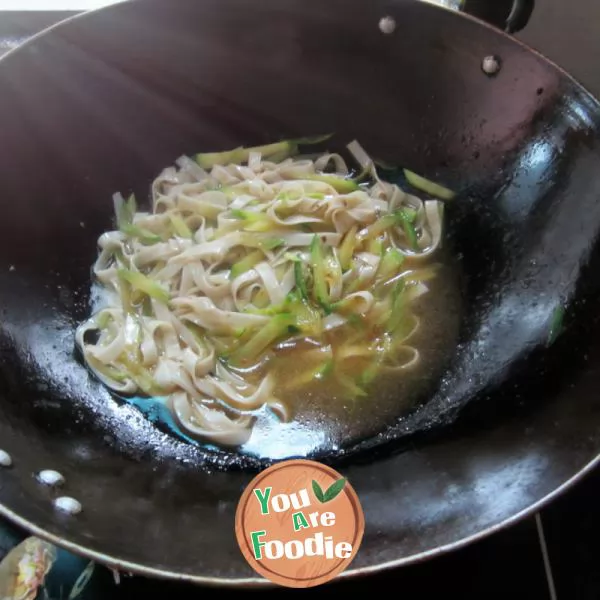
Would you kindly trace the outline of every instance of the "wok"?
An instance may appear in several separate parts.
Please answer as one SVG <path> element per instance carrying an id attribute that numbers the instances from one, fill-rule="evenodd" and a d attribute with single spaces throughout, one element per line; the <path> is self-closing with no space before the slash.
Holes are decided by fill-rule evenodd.
<path id="1" fill-rule="evenodd" d="M 333 131 L 345 141 L 355 138 L 374 155 L 437 179 L 460 192 L 448 207 L 449 235 L 464 274 L 464 311 L 459 348 L 425 404 L 382 434 L 318 458 L 336 465 L 351 481 L 365 509 L 366 530 L 361 549 L 346 576 L 414 562 L 460 546 L 506 526 L 553 498 L 593 466 L 600 450 L 600 354 L 598 233 L 600 228 L 600 110 L 596 100 L 563 71 L 512 38 L 472 18 L 411 0 L 265 0 L 256 4 L 243 0 L 149 0 L 130 2 L 73 19 L 42 34 L 0 61 L 0 208 L 0 448 L 12 455 L 13 467 L 0 470 L 0 513 L 32 532 L 110 566 L 139 573 L 219 585 L 261 584 L 239 553 L 234 536 L 234 512 L 241 493 L 261 463 L 188 445 L 167 435 L 130 407 L 112 398 L 75 359 L 73 329 L 88 313 L 90 274 L 98 235 L 112 224 L 111 194 L 118 189 L 145 197 L 151 179 L 179 155 Z M 76 517 L 54 510 L 52 500 L 60 494 L 77 498 L 84 508 Z M 62 489 L 43 487 L 34 475 L 42 469 L 58 469 L 67 479 Z M 496 56 L 500 69 L 493 77 L 481 71 L 485 56 Z M 385 35 L 377 25 L 386 15 L 396 20 L 395 32 Z M 560 305 L 566 307 L 560 335 L 555 339 Z"/>

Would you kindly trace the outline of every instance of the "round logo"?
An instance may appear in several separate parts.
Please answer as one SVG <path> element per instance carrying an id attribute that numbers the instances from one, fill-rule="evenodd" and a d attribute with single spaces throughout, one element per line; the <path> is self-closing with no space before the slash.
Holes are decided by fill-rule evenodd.
<path id="1" fill-rule="evenodd" d="M 332 468 L 310 460 L 291 460 L 274 465 L 257 475 L 243 493 L 236 512 L 236 537 L 241 550 L 250 565 L 257 573 L 275 583 L 286 587 L 305 588 L 322 584 L 334 578 L 348 567 L 358 551 L 364 532 L 364 517 L 358 497 L 349 482 Z"/>

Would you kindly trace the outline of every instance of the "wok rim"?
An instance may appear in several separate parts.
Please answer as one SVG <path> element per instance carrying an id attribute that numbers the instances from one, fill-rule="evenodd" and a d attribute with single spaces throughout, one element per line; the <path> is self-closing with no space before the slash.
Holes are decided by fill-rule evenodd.
<path id="1" fill-rule="evenodd" d="M 0 515 L 30 534 L 68 551 L 119 572 L 167 581 L 196 584 L 216 588 L 238 589 L 242 588 L 263 589 L 281 587 L 261 577 L 232 578 L 197 575 L 153 567 L 134 562 L 118 559 L 50 532 L 23 517 L 0 502 Z M 596 455 L 573 475 L 547 494 L 515 514 L 479 531 L 438 547 L 401 558 L 357 568 L 351 566 L 335 578 L 334 582 L 347 580 L 393 570 L 398 568 L 421 563 L 463 548 L 492 535 L 534 515 L 581 481 L 600 464 L 600 450 Z M 464 18 L 499 35 L 532 55 L 575 85 L 600 111 L 600 99 L 573 75 L 542 53 L 508 32 L 468 13 L 425 0 L 419 2 L 429 7 L 424 10 L 442 10 L 453 14 L 455 18 Z M 5 60 L 34 42 L 73 21 L 101 12 L 108 11 L 122 4 L 138 2 L 141 0 L 118 0 L 113 4 L 73 14 L 43 29 L 0 57 L 0 69 Z"/>
<path id="2" fill-rule="evenodd" d="M 7 518 L 15 525 L 48 542 L 111 569 L 130 574 L 176 582 L 183 582 L 212 587 L 231 588 L 277 588 L 275 584 L 261 577 L 230 578 L 195 575 L 153 567 L 148 567 L 135 562 L 123 561 L 72 542 L 51 533 L 23 518 L 0 503 L 0 516 Z M 421 563 L 465 547 L 492 535 L 538 513 L 543 508 L 567 491 L 594 470 L 600 462 L 599 454 L 573 476 L 544 497 L 512 516 L 469 536 L 464 537 L 451 543 L 406 557 L 360 568 L 349 568 L 336 577 L 334 581 L 346 580 L 392 570 L 398 568 Z"/>

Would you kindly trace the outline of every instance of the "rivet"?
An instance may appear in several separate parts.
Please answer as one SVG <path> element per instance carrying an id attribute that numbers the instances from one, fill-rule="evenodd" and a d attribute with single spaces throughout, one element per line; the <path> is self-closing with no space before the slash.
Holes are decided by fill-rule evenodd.
<path id="1" fill-rule="evenodd" d="M 5 451 L 0 449 L 0 467 L 4 467 L 7 468 L 12 466 L 12 459 L 10 455 Z"/>
<path id="2" fill-rule="evenodd" d="M 500 71 L 501 67 L 501 63 L 499 58 L 492 55 L 484 57 L 482 64 L 482 69 L 485 74 L 490 76 L 494 76 Z"/>
<path id="3" fill-rule="evenodd" d="M 70 515 L 74 515 L 78 514 L 82 511 L 82 507 L 81 503 L 72 497 L 62 496 L 54 500 L 54 504 L 55 508 Z"/>
<path id="4" fill-rule="evenodd" d="M 395 18 L 388 16 L 382 18 L 379 22 L 379 28 L 382 33 L 387 34 L 391 34 L 395 31 L 396 27 L 396 23 Z"/>
<path id="5" fill-rule="evenodd" d="M 62 485 L 66 481 L 63 475 L 57 471 L 53 470 L 42 470 L 37 474 L 37 478 L 39 482 L 45 485 L 52 486 L 58 486 Z"/>

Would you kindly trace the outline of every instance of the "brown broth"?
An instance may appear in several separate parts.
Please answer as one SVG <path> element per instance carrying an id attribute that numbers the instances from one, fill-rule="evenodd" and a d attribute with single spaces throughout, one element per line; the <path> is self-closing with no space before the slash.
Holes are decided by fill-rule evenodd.
<path id="1" fill-rule="evenodd" d="M 419 350 L 419 361 L 406 369 L 382 372 L 366 387 L 367 396 L 349 399 L 346 391 L 331 374 L 320 380 L 314 380 L 293 390 L 285 390 L 290 382 L 303 373 L 319 365 L 319 359 L 311 357 L 308 365 L 307 349 L 311 346 L 306 341 L 292 347 L 278 350 L 264 368 L 252 374 L 258 378 L 268 369 L 276 376 L 275 396 L 291 411 L 291 422 L 281 423 L 267 413 L 259 415 L 251 438 L 241 449 L 246 452 L 269 458 L 280 458 L 305 454 L 317 450 L 337 449 L 351 442 L 370 437 L 382 431 L 418 402 L 425 399 L 441 376 L 446 362 L 455 349 L 458 341 L 461 305 L 458 269 L 446 252 L 436 253 L 435 263 L 441 265 L 435 278 L 427 282 L 429 292 L 413 301 L 410 309 L 420 320 L 420 326 L 405 344 Z M 344 374 L 354 379 L 369 365 L 364 358 L 352 358 L 343 369 Z M 355 342 L 358 347 L 369 345 L 379 332 L 372 330 L 363 332 L 363 337 Z M 340 336 L 332 332 L 327 340 L 334 348 L 340 341 Z M 315 344 L 313 352 L 318 354 L 318 348 Z"/>

